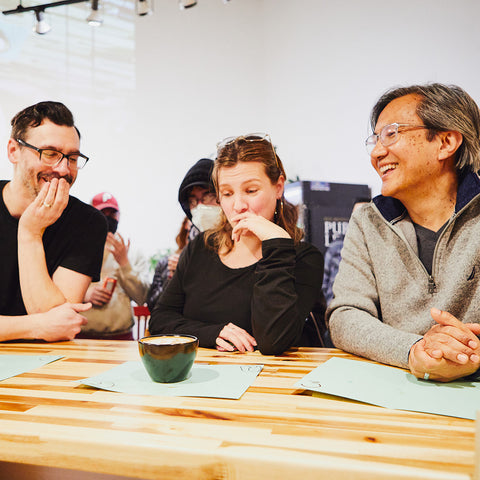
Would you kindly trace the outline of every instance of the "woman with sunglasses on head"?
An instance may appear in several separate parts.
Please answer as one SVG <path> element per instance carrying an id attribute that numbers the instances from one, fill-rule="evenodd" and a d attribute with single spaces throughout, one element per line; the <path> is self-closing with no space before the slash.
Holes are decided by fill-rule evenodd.
<path id="1" fill-rule="evenodd" d="M 268 136 L 264 134 L 252 134 L 239 137 L 226 139 L 218 145 L 218 151 L 212 175 L 219 203 L 223 212 L 221 220 L 217 227 L 207 231 L 190 242 L 180 258 L 176 272 L 163 295 L 158 301 L 152 313 L 149 329 L 152 334 L 170 333 L 191 334 L 199 338 L 200 346 L 225 351 L 253 351 L 256 347 L 264 354 L 280 354 L 290 347 L 311 344 L 304 331 L 306 317 L 316 304 L 325 305 L 321 289 L 323 274 L 323 256 L 313 245 L 300 242 L 304 232 L 296 226 L 297 214 L 296 208 L 284 199 L 285 172 Z"/>

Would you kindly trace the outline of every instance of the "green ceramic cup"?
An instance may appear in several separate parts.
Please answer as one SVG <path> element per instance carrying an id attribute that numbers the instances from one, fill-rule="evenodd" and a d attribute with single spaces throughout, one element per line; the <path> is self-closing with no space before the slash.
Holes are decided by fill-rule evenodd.
<path id="1" fill-rule="evenodd" d="M 163 383 L 170 383 L 183 381 L 188 377 L 195 359 L 198 346 L 198 341 L 197 337 L 189 335 L 183 335 L 170 334 L 166 335 L 159 335 L 144 337 L 138 341 L 140 355 L 143 363 L 149 375 L 153 381 Z"/>

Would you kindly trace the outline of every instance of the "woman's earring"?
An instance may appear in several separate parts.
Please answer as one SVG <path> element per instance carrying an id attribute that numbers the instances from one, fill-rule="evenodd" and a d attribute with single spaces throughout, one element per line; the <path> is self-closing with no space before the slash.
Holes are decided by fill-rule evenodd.
<path id="1" fill-rule="evenodd" d="M 283 197 L 280 200 L 280 211 L 283 216 L 284 205 L 283 198 Z"/>
<path id="2" fill-rule="evenodd" d="M 279 216 L 279 211 L 281 215 L 282 213 L 283 215 L 283 198 L 279 199 L 277 199 L 276 206 L 274 214 L 274 223 L 277 223 Z"/>

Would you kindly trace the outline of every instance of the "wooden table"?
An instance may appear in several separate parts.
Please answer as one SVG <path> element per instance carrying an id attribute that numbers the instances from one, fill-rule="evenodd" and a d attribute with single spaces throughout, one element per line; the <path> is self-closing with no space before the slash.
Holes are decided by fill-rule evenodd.
<path id="1" fill-rule="evenodd" d="M 64 355 L 63 359 L 24 374 L 0 382 L 0 479 L 109 479 L 123 477 L 154 479 L 301 479 L 468 479 L 473 478 L 475 422 L 470 420 L 386 409 L 292 388 L 295 381 L 332 356 L 353 357 L 338 350 L 300 348 L 277 357 L 266 357 L 259 354 L 220 353 L 213 350 L 199 349 L 197 362 L 265 364 L 262 373 L 240 400 L 179 397 L 136 396 L 98 390 L 78 384 L 77 380 L 97 374 L 125 361 L 139 359 L 136 342 L 123 341 L 77 340 L 55 344 L 27 343 L 0 344 L 0 354 L 35 354 Z"/>

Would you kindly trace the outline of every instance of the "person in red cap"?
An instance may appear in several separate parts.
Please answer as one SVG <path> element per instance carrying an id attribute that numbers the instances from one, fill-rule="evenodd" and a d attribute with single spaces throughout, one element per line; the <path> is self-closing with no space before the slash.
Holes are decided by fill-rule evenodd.
<path id="1" fill-rule="evenodd" d="M 82 302 L 90 281 L 99 279 L 103 247 L 107 231 L 106 223 L 97 210 L 69 195 L 71 186 L 76 179 L 79 171 L 89 159 L 80 152 L 80 135 L 70 110 L 60 102 L 44 101 L 26 108 L 13 116 L 11 134 L 7 147 L 8 160 L 13 164 L 13 179 L 0 181 L 0 249 L 2 273 L 0 277 L 0 341 L 19 339 L 38 339 L 53 341 L 73 339 L 87 321 L 82 313 L 92 306 Z"/>
<path id="2" fill-rule="evenodd" d="M 133 323 L 131 300 L 141 306 L 145 301 L 150 283 L 148 277 L 148 265 L 143 256 L 130 251 L 130 239 L 126 243 L 123 238 L 117 231 L 120 214 L 119 206 L 115 197 L 107 192 L 101 192 L 93 197 L 91 204 L 105 216 L 109 230 L 106 238 L 100 281 L 91 283 L 85 295 L 85 302 L 91 302 L 94 308 L 84 314 L 89 322 L 82 328 L 81 337 L 112 339 L 133 339 L 132 331 Z"/>

